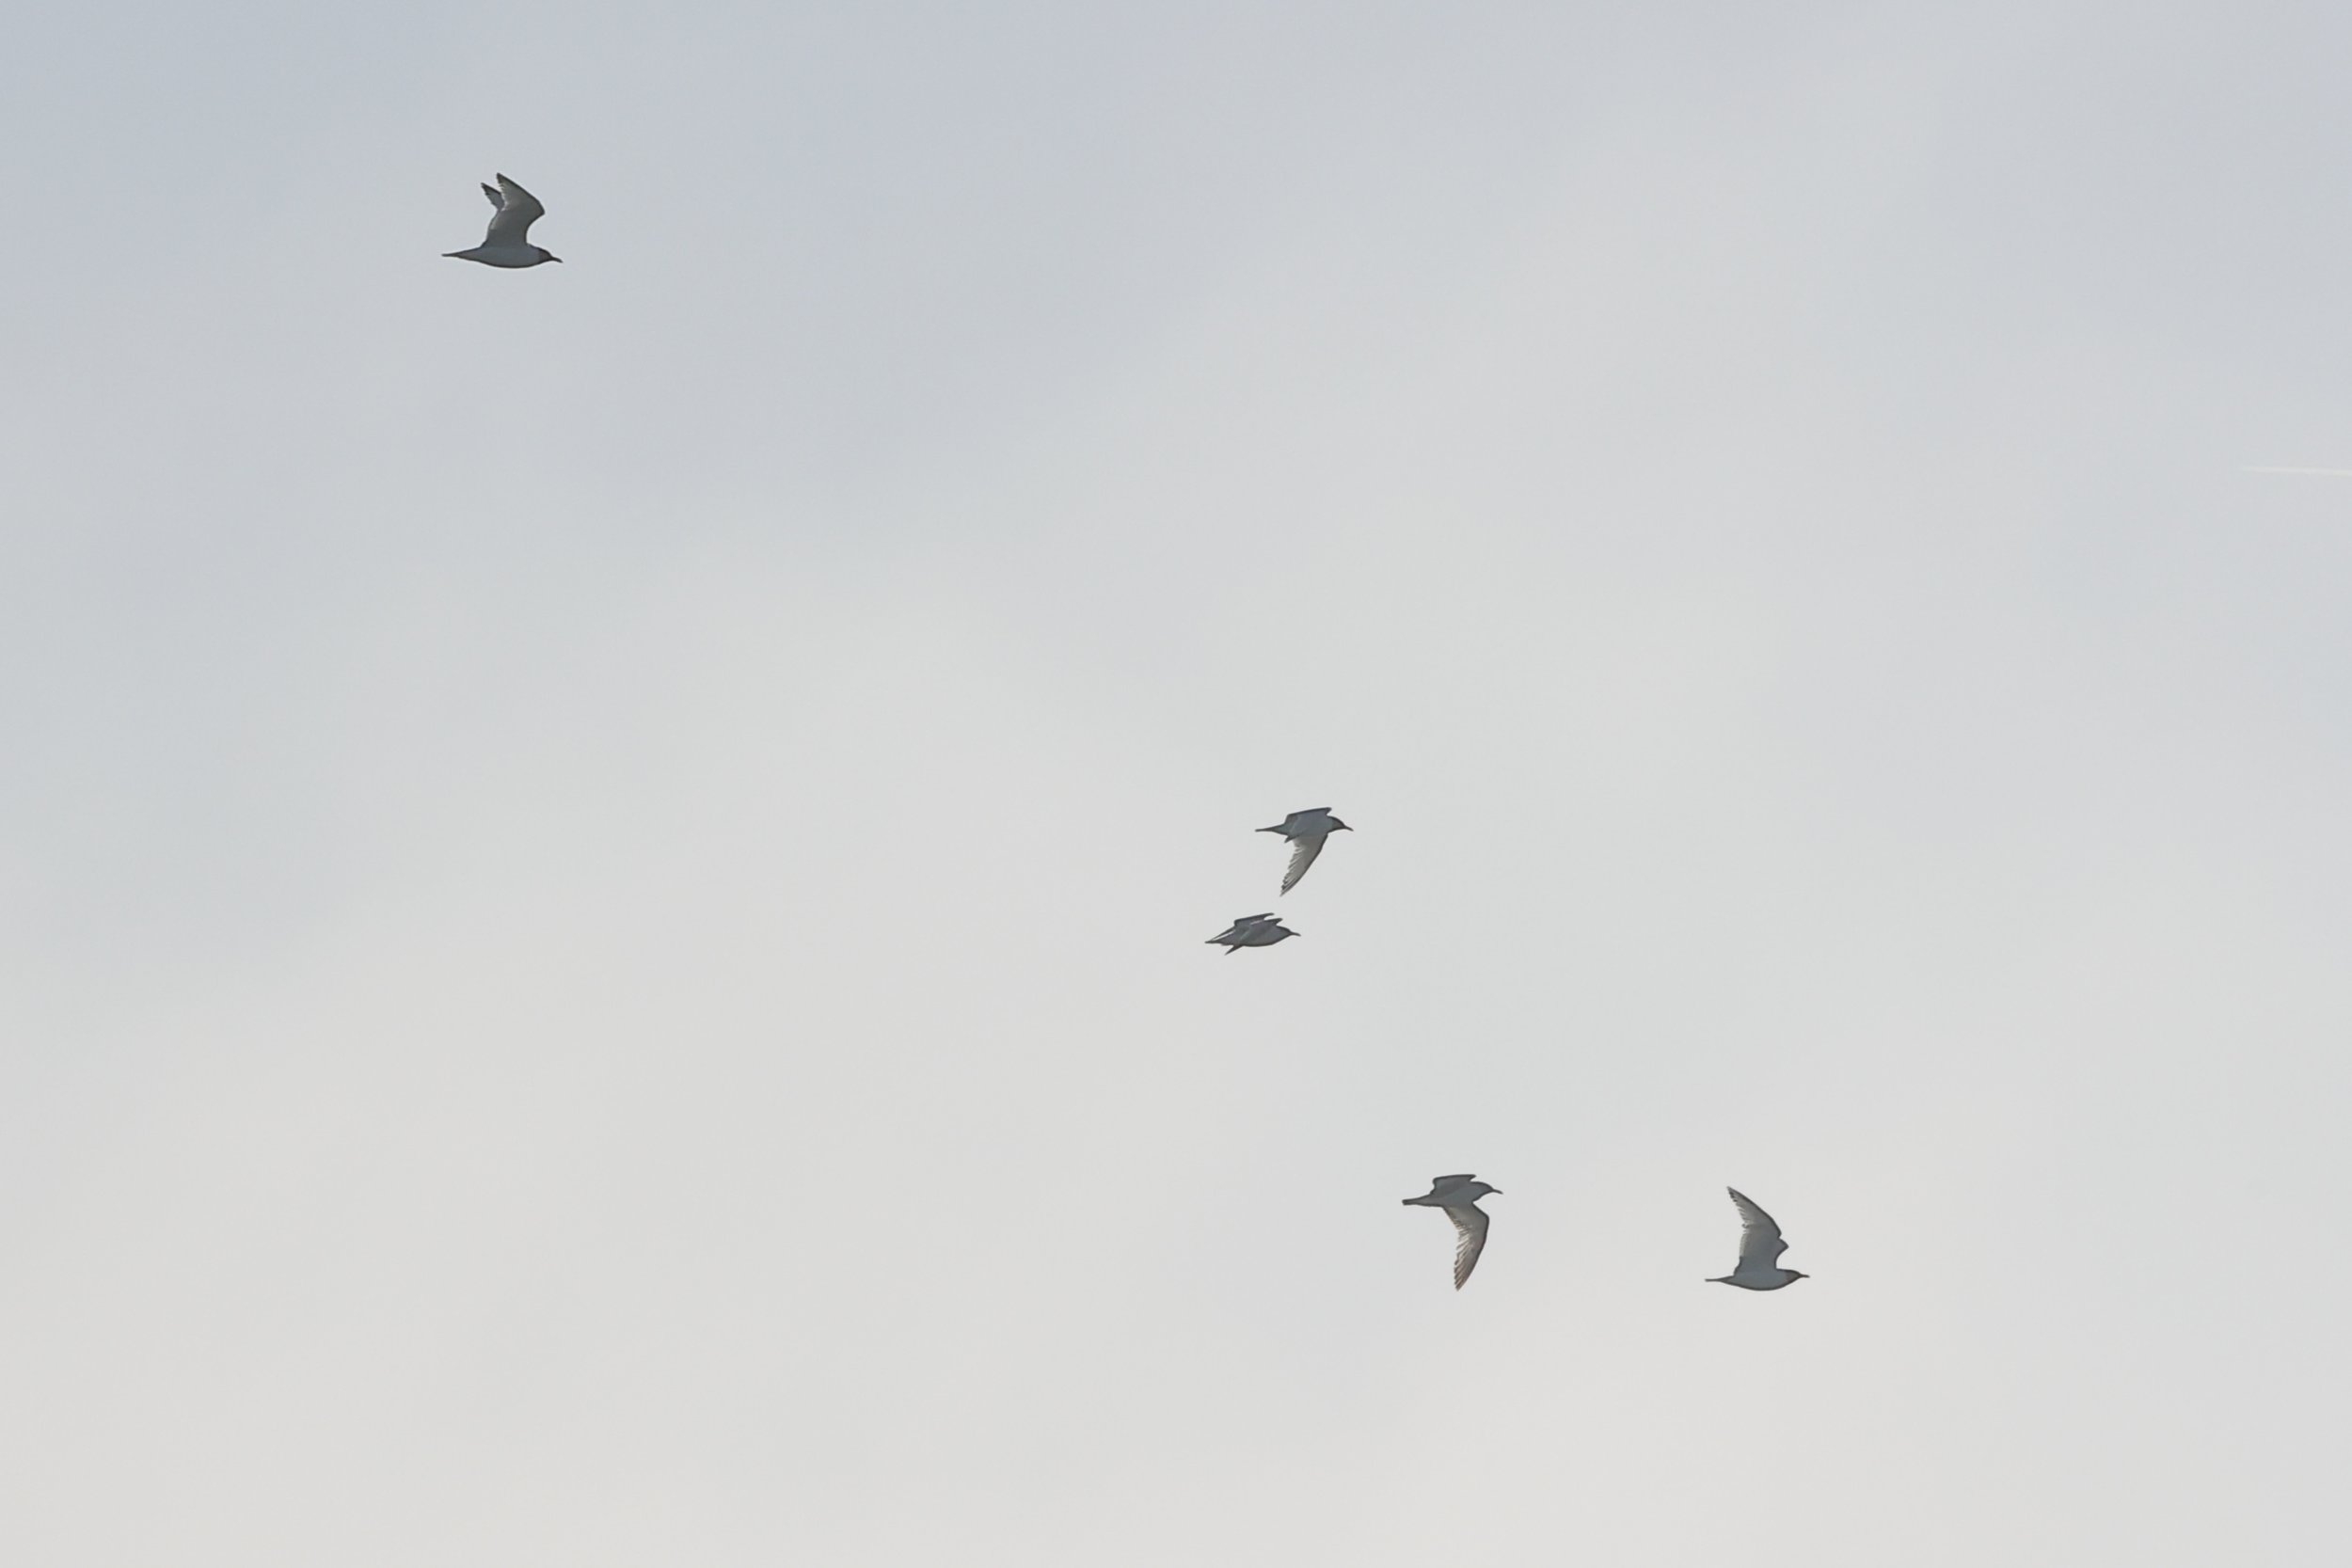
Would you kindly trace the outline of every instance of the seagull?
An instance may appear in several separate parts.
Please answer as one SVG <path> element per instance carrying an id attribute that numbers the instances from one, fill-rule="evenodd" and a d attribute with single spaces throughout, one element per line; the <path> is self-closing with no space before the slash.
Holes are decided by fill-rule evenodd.
<path id="1" fill-rule="evenodd" d="M 1406 1206 L 1440 1207 L 1458 1230 L 1453 1281 L 1457 1291 L 1463 1286 L 1480 1257 L 1487 1234 L 1489 1216 L 1476 1206 L 1477 1198 L 1501 1192 L 1469 1174 L 1436 1176 L 1429 1195 L 1401 1200 Z"/>
<path id="2" fill-rule="evenodd" d="M 1724 1283 L 1753 1291 L 1774 1291 L 1808 1275 L 1778 1266 L 1777 1259 L 1788 1249 L 1779 1227 L 1761 1208 L 1736 1189 L 1725 1189 L 1741 1216 L 1743 1227 L 1739 1259 L 1732 1274 L 1707 1281 Z"/>
<path id="3" fill-rule="evenodd" d="M 526 234 L 532 224 L 545 214 L 541 202 L 503 174 L 498 174 L 496 187 L 485 183 L 481 187 L 496 210 L 482 245 L 443 255 L 449 258 L 463 259 L 500 268 L 517 269 L 563 260 L 540 246 L 527 243 Z"/>
<path id="4" fill-rule="evenodd" d="M 1225 944 L 1230 956 L 1245 946 L 1270 946 L 1296 934 L 1269 912 L 1238 917 L 1227 930 L 1216 937 L 1207 940 L 1208 944 Z"/>
<path id="5" fill-rule="evenodd" d="M 1288 815 L 1282 823 L 1256 831 L 1281 834 L 1292 847 L 1291 860 L 1279 892 L 1285 894 L 1300 880 L 1323 848 L 1328 834 L 1334 831 L 1353 831 L 1347 824 L 1332 816 L 1328 806 L 1294 812 Z"/>

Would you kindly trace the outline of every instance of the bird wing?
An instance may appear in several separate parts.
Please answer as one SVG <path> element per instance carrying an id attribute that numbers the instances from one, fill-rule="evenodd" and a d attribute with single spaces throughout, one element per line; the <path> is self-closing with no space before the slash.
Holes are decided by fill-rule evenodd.
<path id="1" fill-rule="evenodd" d="M 1443 1211 L 1457 1229 L 1457 1244 L 1454 1266 L 1454 1283 L 1457 1291 L 1463 1286 L 1475 1265 L 1486 1243 L 1489 1221 L 1487 1213 L 1474 1206 L 1447 1206 Z"/>
<path id="2" fill-rule="evenodd" d="M 1475 1180 L 1474 1173 L 1459 1173 L 1432 1177 L 1433 1196 L 1437 1191 L 1453 1184 L 1466 1182 Z"/>
<path id="3" fill-rule="evenodd" d="M 536 198 L 503 174 L 499 174 L 497 188 L 485 184 L 483 188 L 498 210 L 488 227 L 485 245 L 527 245 L 527 232 L 532 224 L 544 214 L 544 207 Z"/>
<path id="4" fill-rule="evenodd" d="M 1298 882 L 1322 850 L 1327 839 L 1327 834 L 1316 833 L 1295 837 L 1292 841 L 1292 856 L 1279 891 L 1285 894 Z"/>
<path id="5" fill-rule="evenodd" d="M 1742 1230 L 1739 1264 L 1740 1270 L 1774 1267 L 1788 1245 L 1776 1222 L 1756 1204 L 1737 1190 L 1726 1188 L 1742 1219 Z"/>

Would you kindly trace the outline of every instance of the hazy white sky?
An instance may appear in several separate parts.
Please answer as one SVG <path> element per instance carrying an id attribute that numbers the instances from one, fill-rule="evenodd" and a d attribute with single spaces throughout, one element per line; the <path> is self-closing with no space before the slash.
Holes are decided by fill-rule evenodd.
<path id="1" fill-rule="evenodd" d="M 2352 465 L 2352 178 L 2342 7 L 1426 5 L 222 5 L 27 13 L 0 61 L 0 1539 L 42 1568 L 1119 1565 L 2322 1564 L 2341 1555 L 2352 764 L 2352 483 L 2243 467 Z M 1251 829 L 1326 802 L 1355 825 L 1283 905 L 1301 940 L 1228 958 L 1202 939 L 1275 899 L 1283 851 Z M 539 194 L 561 266 L 505 274 L 438 259 L 480 238 L 495 170 Z M 1808 1282 L 1764 1297 L 1705 1285 L 1735 1247 L 1729 1181 L 1780 1216 Z M 1456 1296 L 1446 1225 L 1397 1202 L 1456 1169 L 1502 1187 L 1479 1275 Z"/>

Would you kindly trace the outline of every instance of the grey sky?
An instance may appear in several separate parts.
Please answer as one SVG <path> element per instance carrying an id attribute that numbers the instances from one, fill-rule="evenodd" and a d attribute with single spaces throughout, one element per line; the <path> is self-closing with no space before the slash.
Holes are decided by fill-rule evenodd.
<path id="1" fill-rule="evenodd" d="M 2341 1553 L 2346 986 L 2352 487 L 2242 470 L 2352 464 L 2352 196 L 2342 74 L 2352 21 L 2333 7 L 1019 6 L 256 6 L 25 16 L 0 64 L 0 1535 L 49 1568 L 1061 1564 L 2322 1564 Z M 1201 939 L 1276 898 L 1282 813 L 1328 802 L 1354 827 L 1281 905 L 1301 939 L 1227 960 Z M 507 276 L 438 259 L 480 237 L 498 170 L 538 194 L 558 266 Z M 1770 1297 L 1704 1286 L 1736 1252 L 1728 1181 L 1776 1215 L 1808 1280 Z M 1477 1277 L 1449 1289 L 1450 1232 L 1396 1200 L 1457 1169 L 1502 1188 Z"/>

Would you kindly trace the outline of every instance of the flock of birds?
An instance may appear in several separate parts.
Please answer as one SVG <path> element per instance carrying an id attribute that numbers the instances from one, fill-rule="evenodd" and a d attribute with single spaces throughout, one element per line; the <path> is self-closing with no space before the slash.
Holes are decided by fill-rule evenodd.
<path id="1" fill-rule="evenodd" d="M 541 201 L 502 173 L 481 187 L 495 210 L 482 245 L 443 255 L 504 269 L 520 269 L 563 260 L 527 239 L 530 227 L 546 213 Z M 1468 1173 L 1435 1177 L 1429 1194 L 1402 1200 L 1405 1205 L 1441 1209 L 1457 1230 L 1453 1277 L 1456 1291 L 1468 1280 L 1483 1250 L 1490 1221 L 1477 1200 L 1502 1191 Z M 1778 1265 L 1787 1245 L 1778 1226 L 1766 1212 L 1736 1189 L 1726 1189 L 1743 1223 L 1738 1260 L 1731 1274 L 1708 1280 L 1753 1291 L 1774 1291 L 1808 1275 Z M 1291 848 L 1279 893 L 1291 892 L 1321 854 L 1331 832 L 1353 830 L 1325 806 L 1289 813 L 1282 822 L 1257 831 L 1279 834 Z M 1246 947 L 1271 947 L 1297 934 L 1271 911 L 1239 917 L 1207 943 L 1225 946 L 1229 957 Z"/>
<path id="2" fill-rule="evenodd" d="M 1502 1191 L 1468 1173 L 1435 1177 L 1429 1194 L 1402 1200 L 1405 1205 L 1440 1208 L 1457 1229 L 1453 1282 L 1458 1291 L 1470 1275 L 1486 1242 L 1490 1216 L 1478 1206 L 1478 1199 Z M 1806 1275 L 1780 1267 L 1778 1259 L 1788 1247 L 1778 1226 L 1766 1212 L 1736 1189 L 1726 1189 L 1743 1222 L 1738 1263 L 1730 1274 L 1708 1280 L 1754 1291 L 1776 1291 Z M 1291 812 L 1281 823 L 1257 831 L 1280 834 L 1292 851 L 1279 892 L 1286 895 L 1297 884 L 1320 854 L 1332 832 L 1353 830 L 1326 806 Z M 1237 917 L 1227 930 L 1207 941 L 1225 947 L 1229 957 L 1246 947 L 1272 946 L 1297 933 L 1270 912 Z"/>
<path id="3" fill-rule="evenodd" d="M 1290 813 L 1282 823 L 1257 831 L 1281 834 L 1292 847 L 1291 860 L 1279 892 L 1286 894 L 1295 885 L 1321 852 L 1330 832 L 1353 830 L 1333 816 L 1327 806 Z M 1225 946 L 1229 956 L 1249 946 L 1270 946 L 1296 934 L 1271 912 L 1237 917 L 1229 928 L 1207 942 Z"/>

